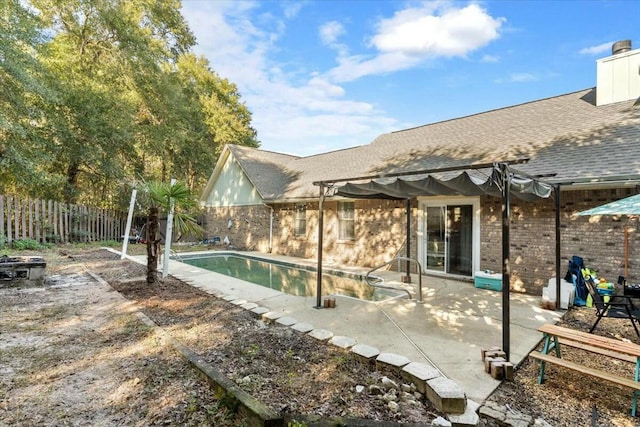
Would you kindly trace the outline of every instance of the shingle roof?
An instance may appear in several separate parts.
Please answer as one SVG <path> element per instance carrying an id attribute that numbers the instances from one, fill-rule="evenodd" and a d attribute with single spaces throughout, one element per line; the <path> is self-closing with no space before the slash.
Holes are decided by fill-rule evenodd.
<path id="1" fill-rule="evenodd" d="M 311 184 L 315 181 L 354 177 L 382 173 L 393 173 L 525 158 L 531 159 L 527 164 L 519 165 L 518 169 L 533 175 L 555 174 L 551 180 L 564 181 L 575 179 L 640 174 L 640 106 L 630 101 L 595 107 L 595 88 L 559 96 L 381 135 L 368 145 L 306 157 L 297 157 L 232 145 L 233 153 L 265 200 L 316 198 L 319 189 Z"/>
<path id="2" fill-rule="evenodd" d="M 230 151 L 243 169 L 264 200 L 271 200 L 284 198 L 286 193 L 290 192 L 290 186 L 299 180 L 300 172 L 294 169 L 290 169 L 289 166 L 295 164 L 301 157 L 255 149 L 249 147 L 233 145 L 227 145 Z"/>

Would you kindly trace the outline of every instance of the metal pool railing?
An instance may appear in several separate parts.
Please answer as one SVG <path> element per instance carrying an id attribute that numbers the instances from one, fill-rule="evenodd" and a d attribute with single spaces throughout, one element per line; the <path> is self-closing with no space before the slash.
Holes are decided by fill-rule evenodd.
<path id="1" fill-rule="evenodd" d="M 370 286 L 380 288 L 402 291 L 407 293 L 410 299 L 412 299 L 411 293 L 407 289 L 385 285 L 384 284 L 385 280 L 381 277 L 370 274 L 379 269 L 397 261 L 408 261 L 416 263 L 418 267 L 418 296 L 417 303 L 423 303 L 422 290 L 422 274 L 421 276 L 422 268 L 420 262 L 413 258 L 399 256 L 368 271 L 365 277 L 365 280 Z"/>

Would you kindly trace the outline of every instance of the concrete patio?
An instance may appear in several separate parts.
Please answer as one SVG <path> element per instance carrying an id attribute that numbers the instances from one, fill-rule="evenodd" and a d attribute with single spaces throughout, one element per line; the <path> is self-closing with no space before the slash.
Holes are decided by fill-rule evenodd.
<path id="1" fill-rule="evenodd" d="M 469 398 L 481 404 L 500 383 L 485 372 L 481 354 L 481 348 L 502 347 L 502 296 L 500 292 L 475 288 L 471 282 L 459 281 L 441 277 L 423 276 L 423 304 L 406 297 L 376 302 L 365 301 L 336 295 L 336 308 L 316 308 L 316 296 L 302 297 L 285 294 L 271 289 L 171 260 L 169 264 L 169 273 L 199 288 L 234 299 L 254 303 L 275 313 L 331 332 L 336 336 L 352 337 L 358 344 L 366 344 L 386 353 L 398 354 L 418 363 L 430 364 L 461 387 Z M 510 316 L 510 361 L 517 366 L 539 342 L 542 336 L 536 329 L 544 323 L 555 323 L 565 312 L 540 309 L 540 297 L 511 293 Z M 312 260 L 245 252 L 244 254 L 302 265 L 316 265 Z M 386 282 L 400 285 L 400 273 L 382 272 Z M 350 272 L 363 273 L 366 269 L 345 268 Z M 413 289 L 417 287 L 417 276 L 413 274 Z M 334 265 L 326 265 L 327 268 L 339 268 Z"/>

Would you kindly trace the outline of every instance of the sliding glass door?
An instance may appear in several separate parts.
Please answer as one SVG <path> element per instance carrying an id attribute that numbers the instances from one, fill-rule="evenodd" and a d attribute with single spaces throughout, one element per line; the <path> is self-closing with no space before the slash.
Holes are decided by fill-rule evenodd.
<path id="1" fill-rule="evenodd" d="M 464 276 L 472 276 L 474 268 L 474 250 L 477 245 L 476 230 L 473 225 L 478 221 L 474 217 L 477 210 L 472 202 L 462 203 L 439 203 L 429 202 L 422 205 L 422 232 L 421 259 L 424 270 Z"/>

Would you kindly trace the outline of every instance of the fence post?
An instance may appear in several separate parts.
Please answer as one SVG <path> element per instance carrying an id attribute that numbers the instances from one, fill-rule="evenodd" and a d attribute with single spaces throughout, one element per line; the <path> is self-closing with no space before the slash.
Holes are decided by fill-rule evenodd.
<path id="1" fill-rule="evenodd" d="M 20 238 L 20 203 L 18 198 L 17 195 L 14 199 L 15 206 L 14 213 L 14 225 L 15 223 L 14 232 L 15 240 L 21 239 Z"/>
<path id="2" fill-rule="evenodd" d="M 64 203 L 60 202 L 59 201 L 57 210 L 58 212 L 58 240 L 61 244 L 64 241 L 63 236 L 63 207 Z"/>
<path id="3" fill-rule="evenodd" d="M 25 205 L 25 201 L 22 201 L 21 206 L 20 212 L 21 214 L 21 229 L 22 227 L 21 234 L 23 239 L 27 239 L 27 227 L 26 214 L 27 212 L 28 198 Z"/>
<path id="4" fill-rule="evenodd" d="M 33 205 L 33 200 L 29 198 L 27 199 L 28 221 L 28 236 L 30 239 L 34 239 L 34 230 L 33 226 L 34 224 L 33 217 L 33 213 L 32 209 Z"/>
<path id="5" fill-rule="evenodd" d="M 1 239 L 4 244 L 5 238 L 5 223 L 4 216 L 5 218 L 4 201 L 4 196 L 0 194 L 0 241 Z"/>
<path id="6" fill-rule="evenodd" d="M 62 240 L 64 243 L 68 243 L 68 205 L 65 203 L 61 203 L 61 230 L 62 228 L 61 236 Z"/>
<path id="7" fill-rule="evenodd" d="M 58 242 L 58 201 L 54 199 L 53 204 L 53 228 L 51 229 L 53 234 L 53 242 L 56 243 Z"/>

